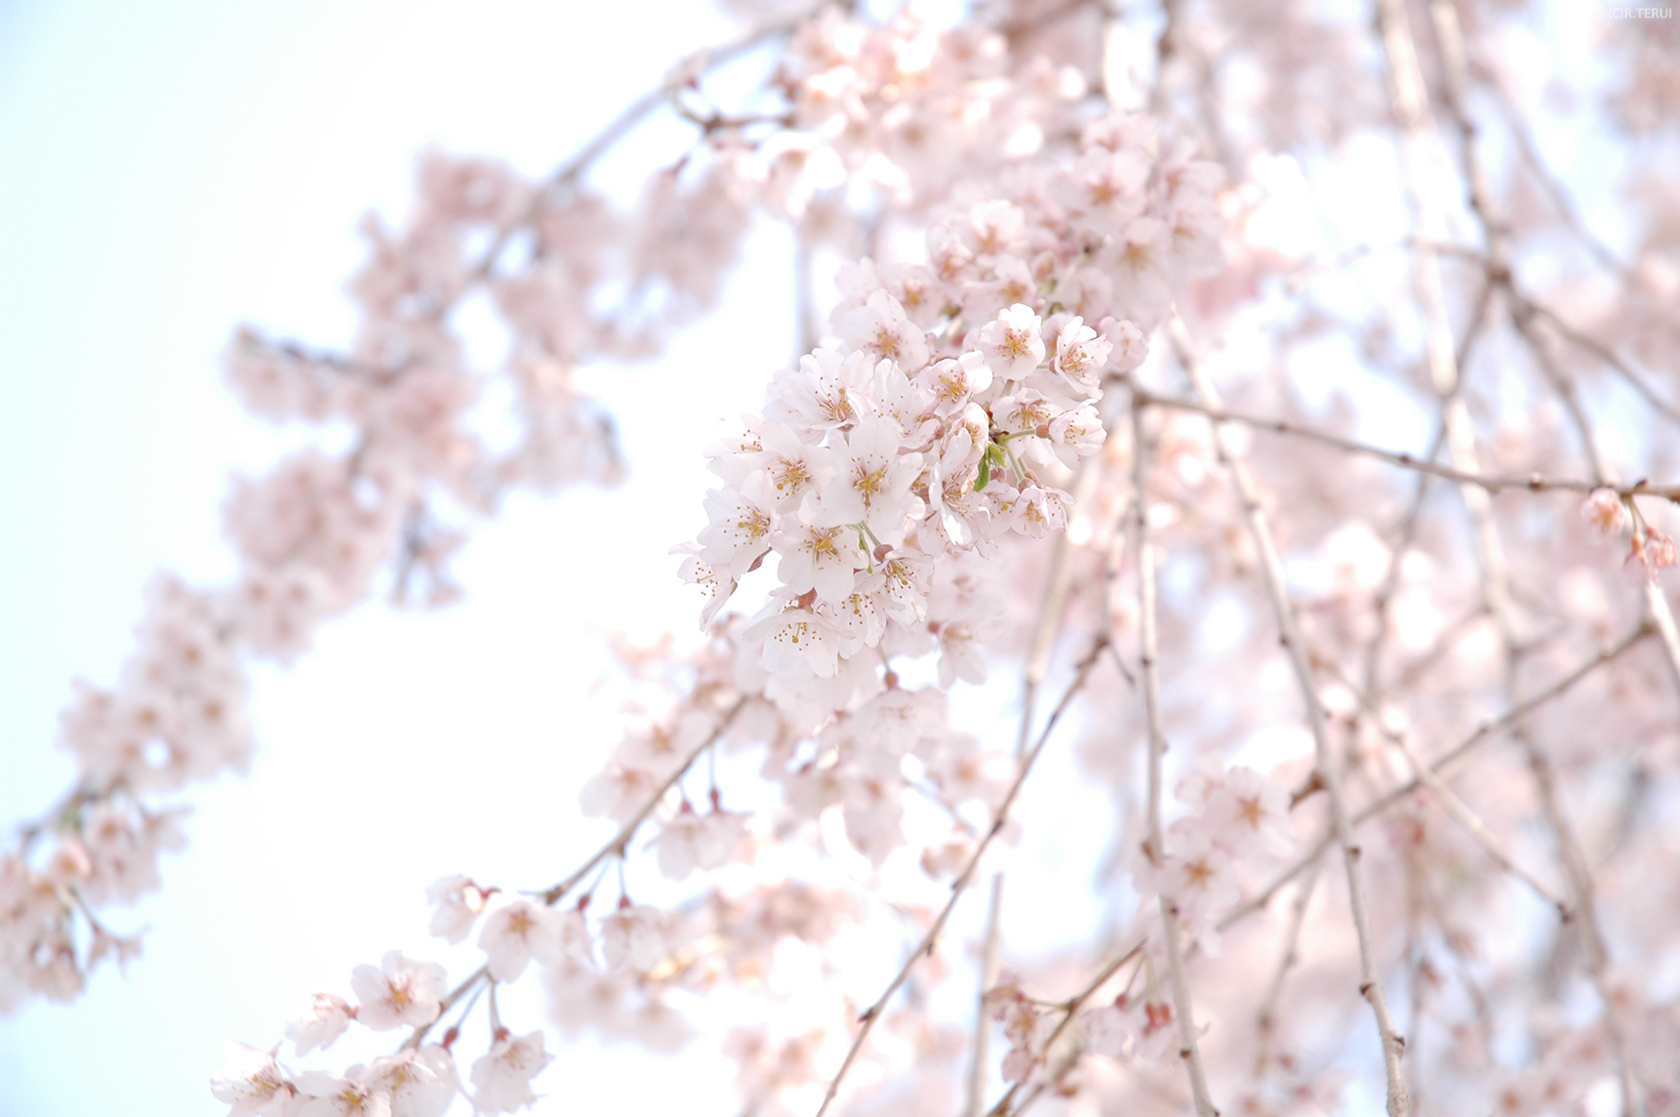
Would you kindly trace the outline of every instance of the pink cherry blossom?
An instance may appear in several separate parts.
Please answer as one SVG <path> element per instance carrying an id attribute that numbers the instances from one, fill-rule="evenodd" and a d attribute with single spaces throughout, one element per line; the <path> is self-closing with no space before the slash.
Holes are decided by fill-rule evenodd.
<path id="1" fill-rule="evenodd" d="M 1674 1100 L 1675 844 L 1663 810 L 1680 784 L 1675 598 L 1680 267 L 1668 143 L 1680 120 L 1658 23 L 1576 12 L 1565 25 L 1507 5 L 1492 19 L 1451 4 L 1118 6 L 1027 0 L 933 6 L 726 0 L 741 37 L 680 59 L 606 131 L 541 179 L 494 160 L 425 154 L 403 218 L 369 218 L 342 347 L 236 330 L 224 360 L 228 387 L 286 451 L 232 482 L 221 519 L 231 558 L 219 582 L 153 581 L 130 648 L 102 683 L 76 683 L 59 725 L 71 779 L 0 855 L 0 1009 L 79 996 L 100 964 L 138 955 L 120 907 L 159 888 L 190 794 L 253 756 L 252 679 L 304 659 L 329 624 L 373 600 L 430 609 L 469 594 L 471 537 L 532 491 L 624 477 L 618 420 L 587 388 L 626 366 L 624 428 L 644 432 L 673 395 L 646 363 L 727 298 L 733 312 L 681 369 L 684 435 L 739 415 L 708 448 L 651 464 L 665 490 L 695 483 L 691 523 L 663 525 L 682 580 L 701 593 L 699 633 L 577 633 L 530 613 L 545 639 L 601 648 L 593 700 L 622 705 L 622 734 L 587 740 L 598 719 L 565 709 L 565 749 L 590 761 L 577 802 L 598 834 L 557 845 L 572 794 L 452 796 L 386 838 L 424 848 L 472 832 L 479 809 L 517 857 L 438 880 L 427 893 L 432 934 L 476 952 L 458 982 L 395 951 L 351 976 L 357 1003 L 324 993 L 285 1029 L 299 1066 L 238 1046 L 211 1088 L 237 1115 L 441 1117 L 460 1088 L 454 1051 L 472 1052 L 471 1101 L 483 1113 L 531 1106 L 550 1058 L 530 993 L 541 985 L 558 1037 L 664 1052 L 714 1041 L 727 1014 L 740 1113 L 942 1112 L 1297 1113 L 1375 1102 L 1397 1117 L 1425 1110 L 1658 1113 Z M 646 517 L 630 500 L 598 505 L 564 534 L 573 559 L 632 567 L 639 544 L 600 508 Z M 785 250 L 786 294 L 726 282 L 733 263 Z M 352 1019 L 395 1036 L 344 1068 L 332 1048 Z M 1586 150 L 1616 173 L 1589 175 L 1557 154 Z M 1100 897 L 1069 896 L 1065 872 L 1099 882 Z"/>
<path id="2" fill-rule="evenodd" d="M 440 1000 L 444 993 L 446 976 L 443 968 L 433 963 L 416 963 L 395 950 L 385 954 L 380 967 L 360 965 L 352 971 L 351 986 L 360 1002 L 357 1018 L 360 1023 L 379 1031 L 405 1026 L 413 1027 L 428 1024 L 438 1016 Z"/>
<path id="3" fill-rule="evenodd" d="M 518 1037 L 504 1034 L 496 1040 L 488 1053 L 474 1062 L 470 1075 L 474 1087 L 473 1102 L 475 1113 L 510 1113 L 534 1104 L 537 1099 L 531 1088 L 531 1080 L 554 1058 L 544 1050 L 543 1034 L 540 1030 Z"/>
<path id="4" fill-rule="evenodd" d="M 929 350 L 921 329 L 908 319 L 902 306 L 886 290 L 876 290 L 869 296 L 866 304 L 848 313 L 842 323 L 842 334 L 847 344 L 858 351 L 870 354 L 877 360 L 890 361 L 907 373 L 915 373 L 928 363 Z"/>
<path id="5" fill-rule="evenodd" d="M 845 440 L 834 447 L 834 477 L 822 491 L 823 513 L 845 524 L 862 523 L 878 541 L 893 545 L 902 543 L 907 525 L 920 517 L 924 505 L 909 489 L 921 471 L 921 454 L 899 452 L 902 431 L 891 418 L 864 417 L 855 424 Z"/>
<path id="6" fill-rule="evenodd" d="M 442 1046 L 431 1044 L 423 1047 L 374 1060 L 366 1069 L 366 1080 L 390 1098 L 391 1117 L 441 1117 L 459 1090 L 458 1076 L 453 1056 Z"/>
<path id="7" fill-rule="evenodd" d="M 211 1091 L 216 1099 L 231 1104 L 230 1117 L 285 1117 L 293 1108 L 294 1091 L 276 1062 L 273 1053 L 260 1051 L 243 1044 L 229 1042 L 224 1045 L 224 1065 L 211 1078 Z"/>
<path id="8" fill-rule="evenodd" d="M 391 1093 L 372 1080 L 366 1067 L 359 1065 L 349 1068 L 343 1076 L 311 1071 L 297 1078 L 298 1104 L 294 1111 L 297 1117 L 394 1117 Z"/>
<path id="9" fill-rule="evenodd" d="M 346 1028 L 353 1015 L 351 1006 L 342 998 L 329 994 L 316 994 L 311 1007 L 298 1015 L 287 1025 L 286 1036 L 294 1042 L 297 1054 L 301 1056 L 316 1048 L 327 1049 Z"/>
<path id="10" fill-rule="evenodd" d="M 665 958 L 670 948 L 666 941 L 663 915 L 655 909 L 635 905 L 619 908 L 602 921 L 601 933 L 602 955 L 609 969 L 643 971 L 649 970 Z"/>
<path id="11" fill-rule="evenodd" d="M 554 966 L 563 956 L 561 913 L 517 896 L 493 908 L 486 914 L 477 945 L 487 956 L 487 964 L 491 977 L 502 982 L 516 981 L 530 960 L 536 960 L 540 966 Z"/>
<path id="12" fill-rule="evenodd" d="M 487 895 L 466 876 L 454 875 L 441 878 L 427 890 L 427 899 L 436 906 L 429 929 L 431 934 L 453 944 L 461 941 L 468 933 L 487 902 Z"/>
<path id="13" fill-rule="evenodd" d="M 984 326 L 978 331 L 977 346 L 996 378 L 1006 381 L 1023 379 L 1044 361 L 1046 349 L 1041 332 L 1041 319 L 1030 306 L 1016 303 L 999 312 L 995 319 Z"/>

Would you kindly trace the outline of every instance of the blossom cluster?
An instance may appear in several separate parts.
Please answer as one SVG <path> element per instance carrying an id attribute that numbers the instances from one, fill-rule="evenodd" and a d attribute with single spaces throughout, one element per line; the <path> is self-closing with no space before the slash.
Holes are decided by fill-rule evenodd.
<path id="1" fill-rule="evenodd" d="M 212 1078 L 212 1093 L 230 1106 L 233 1117 L 440 1117 L 464 1089 L 451 1049 L 456 1039 L 447 1034 L 442 1043 L 406 1045 L 395 1054 L 352 1066 L 340 1075 L 318 1072 L 291 1073 L 278 1059 L 278 1049 L 266 1052 L 238 1043 L 227 1044 L 225 1066 Z M 362 965 L 353 972 L 351 983 L 360 1001 L 353 1005 L 336 996 L 318 994 L 312 1007 L 294 1021 L 287 1033 L 299 1055 L 331 1045 L 352 1021 L 376 1032 L 402 1027 L 423 1028 L 438 1019 L 446 996 L 442 966 L 415 962 L 394 951 L 385 956 L 380 966 Z M 530 1080 L 550 1062 L 541 1030 L 517 1037 L 498 1026 L 488 1051 L 471 1065 L 469 1096 L 477 1113 L 510 1113 L 534 1101 Z"/>
<path id="2" fill-rule="evenodd" d="M 432 934 L 469 959 L 461 981 L 395 950 L 291 1021 L 291 1053 L 234 1045 L 212 1088 L 237 1117 L 437 1117 L 463 1096 L 481 1113 L 531 1106 L 551 1055 L 543 1033 L 505 1025 L 496 990 L 535 979 L 558 1029 L 670 1052 L 699 1030 L 686 1009 L 722 994 L 757 1006 L 724 1046 L 751 1114 L 951 1112 L 963 1077 L 971 1110 L 1015 1117 L 1044 1092 L 1113 1111 L 1271 1114 L 1338 1111 L 1349 1066 L 1405 1114 L 1408 1082 L 1473 1108 L 1538 1115 L 1614 1086 L 1626 1114 L 1671 1105 L 1680 1012 L 1651 979 L 1677 964 L 1664 807 L 1675 797 L 1680 641 L 1660 573 L 1677 562 L 1661 499 L 1675 500 L 1674 405 L 1638 369 L 1672 365 L 1673 223 L 1652 219 L 1636 265 L 1572 271 L 1536 296 L 1525 254 L 1551 237 L 1608 256 L 1568 212 L 1536 217 L 1549 176 L 1521 130 L 1482 146 L 1471 113 L 1521 97 L 1489 48 L 1455 76 L 1452 5 L 1431 12 L 1434 33 L 1409 45 L 1406 5 L 1379 4 L 1382 35 L 1291 8 L 1169 4 L 1161 29 L 1061 0 L 1000 0 L 941 30 L 910 6 L 884 22 L 839 6 L 748 4 L 773 19 L 743 41 L 774 51 L 770 76 L 737 113 L 710 104 L 711 54 L 686 59 L 656 96 L 699 133 L 620 216 L 583 179 L 611 136 L 540 184 L 486 161 L 427 156 L 414 215 L 400 230 L 370 221 L 371 260 L 351 285 L 365 321 L 342 354 L 241 333 L 229 353 L 228 377 L 252 413 L 318 429 L 319 441 L 233 489 L 225 519 L 239 574 L 216 593 L 161 581 L 117 686 L 83 689 L 63 722 L 79 783 L 0 865 L 0 1009 L 35 994 L 71 997 L 96 961 L 135 952 L 95 911 L 155 887 L 157 852 L 179 842 L 178 812 L 155 799 L 247 760 L 244 661 L 298 657 L 321 625 L 387 585 L 395 599 L 451 600 L 447 558 L 513 486 L 613 480 L 620 469 L 610 423 L 572 378 L 582 362 L 639 358 L 712 303 L 756 216 L 788 222 L 801 252 L 803 352 L 708 458 L 716 486 L 679 572 L 708 595 L 697 649 L 627 655 L 640 686 L 630 729 L 583 787 L 578 805 L 612 835 L 560 883 L 536 890 L 457 872 L 431 886 Z M 1102 871 L 1104 929 L 1089 948 L 992 971 L 950 915 L 1017 837 L 1010 810 L 1058 725 L 1118 820 Z M 1367 226 L 1340 227 L 1371 204 L 1286 150 L 1302 134 L 1355 161 L 1345 138 L 1392 129 L 1410 153 L 1433 121 L 1454 130 L 1482 248 L 1446 244 L 1410 156 L 1391 209 L 1416 211 L 1412 283 L 1396 285 Z M 1023 669 L 1014 751 L 959 708 L 1007 659 Z M 1362 442 L 1398 398 L 1439 425 L 1441 456 Z M 326 1071 L 299 1062 L 357 1032 L 402 1034 L 396 1053 Z M 493 371 L 470 363 L 458 316 L 479 299 L 508 343 Z M 1606 583 L 1586 541 L 1627 535 L 1637 597 Z M 1394 116 L 1349 61 L 1375 49 L 1395 72 Z M 1148 40 L 1157 72 L 1147 96 L 1128 99 L 1125 49 Z M 1513 429 L 1502 392 L 1531 372 L 1537 406 Z M 896 976 L 866 989 L 846 974 L 871 949 Z M 999 884 L 978 942 L 1008 951 Z M 1087 647 L 1053 713 L 1036 702 Z M 1509 175 L 1481 175 L 1482 147 L 1513 154 Z M 1440 301 L 1461 286 L 1483 292 L 1467 315 Z M 1335 375 L 1305 375 L 1329 332 Z M 1345 1018 L 1369 1009 L 1377 1031 L 1355 1043 Z M 1162 787 L 1174 779 L 1181 811 L 1161 829 Z M 1484 191 L 1509 179 L 1511 223 Z M 1549 516 L 1550 492 L 1586 517 Z M 1534 231 L 1513 267 L 1507 237 Z M 1446 260 L 1475 282 L 1440 282 Z"/>
<path id="3" fill-rule="evenodd" d="M 1264 865 L 1292 852 L 1295 845 L 1290 795 L 1281 783 L 1249 767 L 1235 766 L 1223 772 L 1195 769 L 1179 782 L 1175 794 L 1191 811 L 1168 826 L 1162 851 L 1142 850 L 1134 877 L 1144 897 L 1161 896 L 1171 902 L 1187 938 L 1211 953 L 1218 953 L 1216 922 L 1240 897 L 1238 868 L 1246 863 Z"/>
<path id="4" fill-rule="evenodd" d="M 1631 528 L 1630 548 L 1623 569 L 1631 581 L 1655 583 L 1660 572 L 1680 566 L 1680 550 L 1673 539 L 1649 523 L 1640 513 L 1637 503 L 1630 497 L 1624 497 L 1613 490 L 1601 487 L 1592 491 L 1581 506 L 1581 514 L 1590 526 L 1596 540 L 1618 539 L 1623 531 Z"/>
<path id="5" fill-rule="evenodd" d="M 1177 798 L 1191 810 L 1168 827 L 1163 850 L 1141 849 L 1131 878 L 1139 894 L 1143 933 L 1130 983 L 1109 1003 L 1087 1009 L 1078 1004 L 1049 1004 L 1026 994 L 1020 974 L 1004 972 L 983 997 L 991 1019 L 1000 1023 L 1008 1048 L 1001 1065 L 1005 1082 L 1022 1083 L 1041 1072 L 1057 1057 L 1074 1061 L 1085 1052 L 1149 1067 L 1169 1067 L 1180 1059 L 1180 1037 L 1172 997 L 1166 986 L 1166 945 L 1161 924 L 1149 918 L 1158 896 L 1170 902 L 1185 940 L 1215 957 L 1219 952 L 1218 919 L 1227 914 L 1241 896 L 1239 867 L 1274 865 L 1295 847 L 1289 794 L 1279 782 L 1247 766 L 1234 766 L 1222 772 L 1203 767 L 1191 770 L 1177 785 Z M 1054 1051 L 1052 1045 L 1065 1037 L 1070 1051 Z"/>
<path id="6" fill-rule="evenodd" d="M 1137 320 L 1151 326 L 1164 315 L 1171 290 L 1217 259 L 1216 168 L 1177 149 L 1155 157 L 1145 123 L 1114 115 L 1085 128 L 1068 171 L 1045 169 L 1011 197 L 977 201 L 929 229 L 925 263 L 861 263 L 843 272 L 829 340 L 775 378 L 765 408 L 713 454 L 711 469 L 726 482 L 707 499 L 709 518 L 681 572 L 711 594 L 703 624 L 728 603 L 747 576 L 774 554 L 776 583 L 746 637 L 762 640 L 772 695 L 791 689 L 829 708 L 843 708 L 876 671 L 870 653 L 917 656 L 938 646 L 942 684 L 985 677 L 974 646 L 992 609 L 985 601 L 961 602 L 955 614 L 938 607 L 966 554 L 985 555 L 989 541 L 1010 533 L 1036 538 L 1065 528 L 1070 497 L 1058 484 L 1104 443 L 1102 379 L 1138 368 L 1148 352 Z"/>

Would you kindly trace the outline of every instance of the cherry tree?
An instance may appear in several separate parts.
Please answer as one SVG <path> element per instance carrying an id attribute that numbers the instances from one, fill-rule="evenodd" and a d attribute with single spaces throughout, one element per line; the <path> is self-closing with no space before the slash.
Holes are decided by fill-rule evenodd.
<path id="1" fill-rule="evenodd" d="M 610 639 L 624 728 L 568 808 L 600 821 L 601 841 L 557 856 L 544 879 L 496 880 L 474 865 L 442 865 L 424 882 L 435 952 L 346 959 L 339 987 L 298 990 L 296 1017 L 232 1042 L 209 1088 L 235 1117 L 515 1112 L 565 1088 L 544 1072 L 560 1045 L 585 1034 L 665 1053 L 701 1043 L 735 1067 L 736 1109 L 746 1114 L 1115 1112 L 1664 1113 L 1680 1110 L 1680 888 L 1670 814 L 1680 781 L 1680 638 L 1673 615 L 1680 474 L 1680 231 L 1672 203 L 1680 88 L 1670 10 L 1378 0 L 1370 4 L 985 0 L 964 6 L 737 1 L 738 37 L 698 49 L 546 178 L 530 181 L 492 158 L 426 153 L 406 224 L 367 223 L 368 258 L 349 284 L 361 323 L 343 349 L 241 327 L 226 348 L 226 382 L 247 410 L 294 432 L 296 450 L 231 487 L 224 519 L 238 574 L 215 586 L 159 574 L 120 674 L 74 688 L 59 735 L 79 775 L 0 855 L 0 1008 L 77 997 L 102 963 L 146 964 L 116 910 L 159 886 L 159 856 L 187 845 L 189 788 L 251 761 L 251 665 L 297 661 L 324 626 L 366 604 L 472 608 L 449 562 L 518 492 L 612 485 L 634 468 L 580 369 L 649 362 L 718 303 L 750 229 L 787 229 L 799 351 L 750 398 L 715 398 L 729 425 L 703 462 L 711 493 L 670 536 L 672 576 L 693 586 L 693 611 L 657 643 Z M 1079 948 L 1047 955 L 1012 948 L 1004 918 L 1034 839 L 1014 814 L 1047 754 L 1073 756 L 1106 809 L 1079 824 L 1104 850 L 1096 919 Z M 598 185 L 599 161 L 660 114 L 687 130 L 632 197 Z M 473 306 L 492 309 L 500 359 L 480 360 Z M 1582 75 L 1558 62 L 1583 34 L 1603 65 Z M 636 368 L 657 408 L 659 376 L 707 377 L 707 368 Z M 1608 186 L 1557 156 L 1613 155 Z"/>

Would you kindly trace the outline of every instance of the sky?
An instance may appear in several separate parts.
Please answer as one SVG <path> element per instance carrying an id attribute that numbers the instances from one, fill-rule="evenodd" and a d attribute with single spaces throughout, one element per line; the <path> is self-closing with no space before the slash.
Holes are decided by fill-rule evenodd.
<path id="1" fill-rule="evenodd" d="M 218 520 L 230 473 L 264 471 L 290 441 L 242 413 L 220 381 L 219 355 L 237 322 L 327 347 L 345 342 L 356 321 L 342 284 L 363 256 L 355 225 L 370 208 L 399 221 L 410 200 L 415 154 L 429 145 L 502 157 L 532 176 L 546 172 L 691 49 L 733 37 L 728 20 L 697 0 L 537 1 L 303 0 L 263 5 L 212 0 L 0 0 L 0 829 L 40 812 L 71 783 L 73 765 L 51 746 L 73 677 L 111 681 L 130 643 L 146 580 L 160 568 L 211 585 L 233 572 Z M 443 614 L 397 614 L 377 604 L 324 628 L 314 650 L 289 669 L 258 668 L 253 712 L 260 745 L 251 773 L 189 791 L 188 850 L 164 858 L 162 891 L 111 919 L 117 929 L 148 928 L 144 956 L 123 975 L 105 966 L 73 1006 L 31 1004 L 0 1022 L 0 1117 L 225 1115 L 206 1085 L 228 1038 L 268 1047 L 315 990 L 346 992 L 349 969 L 395 948 L 463 970 L 477 963 L 426 937 L 425 885 L 447 872 L 540 886 L 558 878 L 606 835 L 575 811 L 576 790 L 619 737 L 616 712 L 596 695 L 603 634 L 618 628 L 649 636 L 698 614 L 667 550 L 699 527 L 707 479 L 700 460 L 722 417 L 756 406 L 768 373 L 792 356 L 786 244 L 760 230 L 720 314 L 681 335 L 661 369 L 602 370 L 591 377 L 618 421 L 633 474 L 624 488 L 518 500 L 476 535 L 457 565 L 468 603 Z M 647 1074 L 640 1051 L 569 1045 L 538 1084 L 552 1096 L 537 1110 L 729 1112 L 729 1065 L 699 1044 L 664 1074 Z M 1034 783 L 1056 787 L 1061 800 L 1023 798 L 1024 830 L 1049 834 L 1042 871 L 1011 878 L 1014 910 L 1081 914 L 1083 856 L 1106 843 L 1059 827 L 1081 787 L 1065 754 L 1051 752 Z M 1024 914 L 1005 926 L 1011 947 L 1031 951 L 1084 930 L 1080 917 L 1038 927 Z M 661 140 L 656 127 L 602 169 L 607 188 L 627 190 Z M 502 1010 L 535 1028 L 542 1008 L 513 999 Z M 1423 435 L 1386 431 L 1395 446 Z"/>
<path id="2" fill-rule="evenodd" d="M 147 577 L 162 568 L 211 585 L 233 570 L 217 514 L 231 473 L 262 471 L 287 442 L 240 412 L 220 381 L 219 353 L 237 322 L 327 345 L 345 342 L 355 321 L 342 284 L 363 254 L 354 226 L 370 207 L 399 220 L 410 198 L 415 154 L 428 145 L 500 156 L 533 175 L 554 165 L 689 49 L 731 37 L 731 25 L 705 3 L 623 4 L 305 0 L 265 5 L 186 0 L 154 4 L 0 2 L 0 524 L 0 826 L 40 813 L 72 780 L 71 762 L 51 747 L 72 677 L 109 682 L 129 645 Z M 332 626 L 292 670 L 259 669 L 253 706 L 260 748 L 251 774 L 189 792 L 188 850 L 164 859 L 162 892 L 111 919 L 116 928 L 150 927 L 143 957 L 123 976 L 105 967 L 73 1006 L 31 1004 L 0 1024 L 0 1116 L 223 1115 L 206 1086 L 229 1037 L 268 1047 L 316 988 L 344 991 L 350 967 L 397 947 L 426 958 L 448 958 L 425 934 L 424 886 L 449 871 L 539 884 L 567 869 L 600 835 L 576 816 L 575 791 L 618 737 L 613 710 L 588 701 L 601 664 L 598 635 L 616 627 L 648 632 L 698 613 L 666 550 L 699 525 L 705 482 L 699 450 L 718 433 L 708 417 L 753 405 L 765 374 L 788 359 L 789 331 L 739 329 L 767 299 L 785 323 L 786 286 L 763 275 L 776 246 L 755 241 L 737 293 L 740 310 L 683 337 L 672 362 L 734 360 L 740 399 L 702 399 L 700 379 L 635 372 L 599 378 L 639 472 L 624 489 L 516 502 L 468 548 L 458 568 L 470 603 L 442 615 L 399 615 L 376 605 Z M 568 1103 L 621 1090 L 636 1053 L 569 1049 L 544 1080 Z M 697 1059 L 681 1078 L 727 1105 L 727 1066 Z M 641 1079 L 637 1098 L 650 1106 L 681 1097 L 678 1079 Z"/>
<path id="3" fill-rule="evenodd" d="M 74 677 L 109 683 L 128 649 L 147 579 L 160 569 L 212 586 L 234 571 L 218 522 L 231 473 L 262 473 L 294 440 L 244 415 L 220 382 L 219 355 L 238 322 L 326 347 L 346 342 L 356 321 L 342 284 L 363 257 L 355 225 L 370 208 L 399 222 L 410 200 L 415 154 L 428 146 L 501 158 L 540 176 L 696 47 L 733 38 L 734 27 L 707 3 L 482 1 L 469 6 L 420 0 L 294 0 L 282 6 L 184 0 L 138 5 L 95 0 L 0 0 L 0 629 L 0 829 L 39 814 L 71 784 L 73 764 L 51 744 Z M 109 918 L 114 930 L 146 929 L 143 956 L 123 974 L 103 966 L 73 1005 L 30 1004 L 0 1023 L 0 1117 L 221 1117 L 207 1084 L 229 1038 L 268 1048 L 316 990 L 346 993 L 350 968 L 395 948 L 466 973 L 478 958 L 428 937 L 424 887 L 447 872 L 538 888 L 559 878 L 608 835 L 576 811 L 576 791 L 621 736 L 619 716 L 597 693 L 605 633 L 686 630 L 699 602 L 676 578 L 670 547 L 699 529 L 707 480 L 700 455 L 728 417 L 757 406 L 769 373 L 793 356 L 786 234 L 755 232 L 720 313 L 680 335 L 661 366 L 590 374 L 618 423 L 633 474 L 623 488 L 515 500 L 474 538 L 455 565 L 468 601 L 442 614 L 398 614 L 376 603 L 324 628 L 313 650 L 288 669 L 258 667 L 252 704 L 259 748 L 251 772 L 188 790 L 187 850 L 162 859 L 162 890 Z M 641 1050 L 570 1043 L 539 1082 L 539 1115 L 577 1109 L 730 1113 L 731 1067 L 704 1039 L 655 1075 Z M 1057 826 L 1074 795 L 1100 813 L 1103 793 L 1079 786 L 1069 752 L 1047 757 L 1038 783 L 1062 789 L 1016 809 L 1048 860 L 1014 887 L 1007 941 L 1027 949 L 1073 940 L 1098 910 L 1083 875 L 1106 841 Z M 653 126 L 601 167 L 599 184 L 623 197 L 673 137 Z M 529 990 L 503 999 L 502 1014 L 517 1031 L 539 1025 L 543 1007 Z M 379 1052 L 340 1049 L 329 1053 L 334 1066 Z"/>

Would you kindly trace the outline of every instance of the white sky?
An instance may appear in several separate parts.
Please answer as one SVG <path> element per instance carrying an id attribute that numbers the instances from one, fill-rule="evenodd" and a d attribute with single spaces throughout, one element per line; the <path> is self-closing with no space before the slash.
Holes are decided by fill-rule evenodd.
<path id="1" fill-rule="evenodd" d="M 552 166 L 684 52 L 732 34 L 710 5 L 294 0 L 285 4 L 0 2 L 0 592 L 0 826 L 40 812 L 69 784 L 72 765 L 50 746 L 72 676 L 110 681 L 128 645 L 147 576 L 162 567 L 211 583 L 232 569 L 217 522 L 229 470 L 263 470 L 283 443 L 241 413 L 221 385 L 217 355 L 238 320 L 328 344 L 344 341 L 355 319 L 341 286 L 363 253 L 353 227 L 369 206 L 400 216 L 410 196 L 414 154 L 426 144 L 505 157 L 532 174 Z M 598 837 L 575 817 L 575 788 L 617 738 L 614 710 L 584 701 L 601 661 L 591 631 L 688 623 L 697 605 L 675 578 L 667 548 L 698 527 L 705 481 L 698 450 L 717 433 L 707 418 L 754 405 L 767 372 L 788 359 L 789 331 L 751 327 L 754 302 L 785 324 L 787 284 L 768 277 L 777 245 L 759 244 L 734 315 L 685 336 L 669 372 L 631 372 L 606 385 L 638 478 L 613 494 L 580 491 L 550 503 L 522 500 L 480 536 L 459 564 L 469 604 L 446 615 L 397 616 L 377 605 L 327 629 L 314 652 L 290 672 L 262 671 L 254 699 L 260 749 L 252 776 L 197 790 L 187 852 L 165 857 L 163 892 L 111 923 L 153 927 L 127 979 L 106 968 L 71 1007 L 33 1004 L 0 1024 L 0 1115 L 225 1114 L 206 1087 L 227 1037 L 267 1046 L 314 989 L 345 991 L 349 968 L 394 947 L 441 960 L 443 946 L 425 938 L 424 885 L 448 870 L 537 885 L 565 871 Z M 638 1053 L 569 1050 L 544 1079 L 554 1108 L 622 1089 Z M 715 1059 L 635 1085 L 636 1109 L 703 1094 L 727 1106 L 727 1066 Z M 739 374 L 736 398 L 702 397 L 724 374 Z M 707 377 L 674 374 L 705 362 Z"/>

